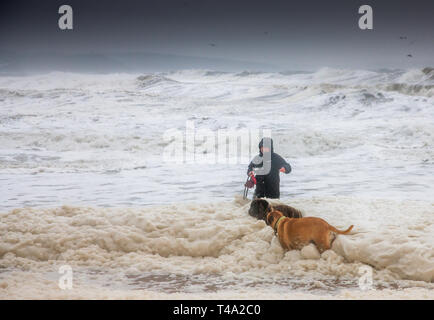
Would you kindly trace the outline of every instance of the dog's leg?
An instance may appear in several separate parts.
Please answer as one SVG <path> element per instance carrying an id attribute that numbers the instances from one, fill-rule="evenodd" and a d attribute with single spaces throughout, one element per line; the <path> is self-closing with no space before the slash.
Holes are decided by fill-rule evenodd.
<path id="1" fill-rule="evenodd" d="M 332 241 L 331 236 L 331 232 L 326 232 L 319 240 L 317 244 L 317 247 L 321 255 L 324 251 L 331 249 L 331 244 L 334 239 Z"/>
<path id="2" fill-rule="evenodd" d="M 336 233 L 332 232 L 329 232 L 329 239 L 330 247 L 331 247 L 333 243 L 336 239 L 337 237 Z"/>

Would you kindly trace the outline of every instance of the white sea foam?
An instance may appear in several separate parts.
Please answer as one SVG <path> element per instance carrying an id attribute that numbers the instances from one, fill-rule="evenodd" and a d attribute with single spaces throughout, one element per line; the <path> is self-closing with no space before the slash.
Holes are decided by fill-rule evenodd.
<path id="1" fill-rule="evenodd" d="M 407 201 L 365 200 L 350 198 L 321 198 L 308 200 L 295 200 L 290 204 L 303 210 L 306 215 L 322 217 L 335 226 L 342 229 L 354 223 L 355 229 L 350 235 L 338 236 L 331 250 L 325 252 L 320 256 L 310 245 L 302 250 L 285 252 L 280 245 L 271 228 L 247 214 L 248 205 L 243 200 L 204 204 L 181 204 L 141 208 L 118 208 L 110 209 L 63 207 L 51 209 L 17 209 L 1 215 L 0 233 L 3 237 L 0 246 L 1 266 L 5 272 L 0 274 L 4 295 L 15 288 L 17 279 L 8 275 L 19 269 L 25 274 L 39 272 L 39 281 L 50 281 L 49 273 L 55 273 L 60 265 L 70 265 L 81 274 L 102 273 L 92 286 L 102 286 L 107 280 L 114 287 L 131 279 L 137 279 L 136 285 L 142 276 L 145 287 L 147 277 L 160 275 L 165 280 L 154 284 L 150 291 L 165 292 L 159 285 L 172 281 L 175 287 L 181 283 L 176 277 L 194 277 L 191 286 L 203 287 L 203 277 L 207 277 L 207 286 L 227 284 L 234 292 L 243 290 L 243 284 L 250 283 L 270 289 L 272 278 L 281 282 L 289 281 L 288 286 L 295 285 L 290 281 L 298 281 L 311 290 L 335 290 L 334 294 L 343 294 L 338 289 L 345 288 L 344 283 L 357 290 L 360 267 L 368 265 L 374 268 L 373 274 L 374 284 L 378 287 L 420 288 L 433 289 L 434 271 L 433 204 L 424 202 Z M 231 285 L 231 279 L 237 279 L 238 285 Z M 90 283 L 82 279 L 81 283 L 86 286 Z"/>

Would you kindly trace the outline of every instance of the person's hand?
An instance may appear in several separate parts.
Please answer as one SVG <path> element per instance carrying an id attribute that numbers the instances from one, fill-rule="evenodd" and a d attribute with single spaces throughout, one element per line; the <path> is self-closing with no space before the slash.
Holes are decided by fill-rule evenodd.
<path id="1" fill-rule="evenodd" d="M 286 171 L 286 170 L 283 166 L 279 171 L 283 173 L 287 172 Z"/>
<path id="2" fill-rule="evenodd" d="M 248 175 L 249 175 L 249 177 L 254 175 L 254 171 L 250 171 Z"/>

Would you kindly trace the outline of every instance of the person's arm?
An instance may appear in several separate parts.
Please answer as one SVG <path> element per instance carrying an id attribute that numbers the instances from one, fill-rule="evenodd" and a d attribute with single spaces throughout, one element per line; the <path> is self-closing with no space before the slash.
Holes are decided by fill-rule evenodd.
<path id="1" fill-rule="evenodd" d="M 253 172 L 253 162 L 250 162 L 249 166 L 248 167 L 247 174 L 249 177 L 249 174 L 252 170 Z"/>
<path id="2" fill-rule="evenodd" d="M 255 156 L 248 166 L 247 174 L 248 176 L 250 172 L 254 171 L 254 168 L 261 168 L 263 165 L 263 161 L 261 156 L 257 155 L 258 156 Z M 256 172 L 256 174 L 261 174 L 257 172 Z"/>
<path id="3" fill-rule="evenodd" d="M 284 172 L 286 174 L 290 173 L 292 170 L 292 169 L 289 163 L 284 160 L 281 156 L 276 154 L 277 155 L 278 165 L 280 172 Z M 283 168 L 284 170 L 284 171 L 282 170 Z"/>

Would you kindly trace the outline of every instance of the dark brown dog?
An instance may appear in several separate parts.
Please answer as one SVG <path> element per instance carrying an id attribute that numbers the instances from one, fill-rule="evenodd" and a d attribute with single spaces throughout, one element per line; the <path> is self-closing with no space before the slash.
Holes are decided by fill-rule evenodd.
<path id="1" fill-rule="evenodd" d="M 330 225 L 323 219 L 314 217 L 294 218 L 289 218 L 284 216 L 283 213 L 277 210 L 273 210 L 267 214 L 266 222 L 274 229 L 283 248 L 288 250 L 295 249 L 299 250 L 310 243 L 314 243 L 318 249 L 320 253 L 331 248 L 332 243 L 335 239 L 337 234 L 347 234 L 352 230 L 353 226 L 352 224 L 346 231 L 341 231 Z"/>
<path id="2" fill-rule="evenodd" d="M 302 218 L 302 212 L 290 206 L 282 204 L 272 205 L 264 199 L 254 199 L 251 203 L 249 210 L 249 215 L 258 219 L 265 221 L 267 216 L 268 212 L 272 211 L 272 208 L 279 211 L 283 213 L 284 216 L 292 218 Z"/>

